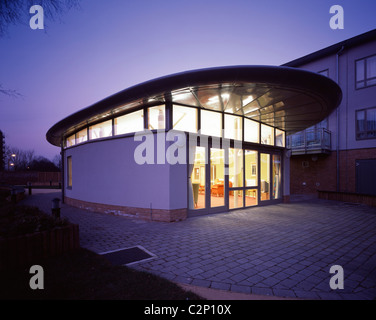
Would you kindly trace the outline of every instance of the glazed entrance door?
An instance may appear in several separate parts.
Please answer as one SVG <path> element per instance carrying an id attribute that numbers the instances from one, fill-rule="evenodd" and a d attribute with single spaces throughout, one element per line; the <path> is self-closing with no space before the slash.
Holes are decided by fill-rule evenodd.
<path id="1" fill-rule="evenodd" d="M 210 208 L 223 209 L 225 208 L 225 197 L 227 186 L 226 188 L 225 173 L 225 150 L 218 148 L 210 148 L 210 195 L 208 195 L 208 199 L 210 204 Z"/>
<path id="2" fill-rule="evenodd" d="M 190 161 L 188 171 L 189 169 L 188 190 L 189 195 L 188 199 L 190 212 L 195 213 L 204 213 L 225 211 L 226 207 L 225 195 L 227 190 L 225 175 L 225 149 L 202 146 L 195 146 L 189 149 L 190 154 L 189 157 Z"/>

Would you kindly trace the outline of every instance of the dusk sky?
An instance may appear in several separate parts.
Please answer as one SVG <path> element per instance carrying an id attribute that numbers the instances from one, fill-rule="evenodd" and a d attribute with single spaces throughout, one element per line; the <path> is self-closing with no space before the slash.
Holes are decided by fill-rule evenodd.
<path id="1" fill-rule="evenodd" d="M 201 68 L 236 65 L 280 65 L 333 44 L 376 28 L 376 0 L 230 0 L 225 1 L 217 0 L 137 0 L 132 1 L 116 0 L 81 0 L 79 8 L 70 10 L 54 22 L 45 17 L 45 30 L 32 30 L 29 25 L 29 8 L 25 8 L 25 23 L 16 25 L 10 25 L 7 34 L 0 39 L 0 83 L 3 89 L 16 90 L 22 97 L 10 97 L 0 93 L 0 129 L 5 135 L 5 144 L 25 150 L 34 150 L 36 154 L 51 159 L 61 151 L 47 142 L 45 136 L 48 129 L 57 122 L 71 114 L 130 86 L 155 78 L 174 73 Z M 332 30 L 329 25 L 331 5 L 341 5 L 344 10 L 344 30 Z"/>

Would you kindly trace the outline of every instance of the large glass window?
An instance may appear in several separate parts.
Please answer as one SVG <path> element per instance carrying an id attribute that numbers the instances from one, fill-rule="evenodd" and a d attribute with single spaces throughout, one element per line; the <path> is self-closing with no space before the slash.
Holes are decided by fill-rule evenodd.
<path id="1" fill-rule="evenodd" d="M 89 139 L 92 140 L 101 138 L 108 137 L 112 136 L 112 120 L 108 120 L 108 121 L 103 122 L 89 127 Z"/>
<path id="2" fill-rule="evenodd" d="M 263 124 L 261 124 L 261 144 L 274 145 L 274 128 Z"/>
<path id="3" fill-rule="evenodd" d="M 75 145 L 76 141 L 75 143 L 75 134 L 74 134 L 70 136 L 66 139 L 66 147 L 69 147 Z"/>
<path id="4" fill-rule="evenodd" d="M 160 106 L 152 107 L 148 108 L 148 129 L 151 130 L 161 129 L 165 129 L 165 106 L 164 105 Z"/>
<path id="5" fill-rule="evenodd" d="M 261 165 L 260 174 L 261 174 L 260 178 L 261 184 L 260 188 L 261 196 L 261 200 L 270 200 L 270 155 L 268 154 L 261 153 L 260 156 L 260 167 Z"/>
<path id="6" fill-rule="evenodd" d="M 226 191 L 225 190 L 225 168 L 224 149 L 210 148 L 210 173 L 211 195 L 211 207 L 225 206 L 225 200 L 224 196 Z"/>
<path id="7" fill-rule="evenodd" d="M 243 187 L 243 150 L 241 149 L 231 149 L 233 148 L 229 149 L 229 187 Z"/>
<path id="8" fill-rule="evenodd" d="M 189 165 L 191 169 L 190 174 L 191 174 L 190 179 L 191 186 L 190 201 L 190 209 L 200 209 L 205 208 L 205 191 L 206 182 L 205 184 L 206 178 L 206 154 L 205 156 L 206 151 L 205 147 L 200 147 L 196 146 L 194 150 L 194 163 Z"/>
<path id="9" fill-rule="evenodd" d="M 276 130 L 275 145 L 281 147 L 285 147 L 285 132 L 281 130 L 277 129 L 274 129 Z"/>
<path id="10" fill-rule="evenodd" d="M 69 156 L 67 158 L 67 187 L 70 188 L 72 187 L 72 158 L 73 157 Z"/>
<path id="11" fill-rule="evenodd" d="M 144 117 L 143 110 L 139 110 L 139 111 L 134 112 L 118 117 L 114 119 L 115 129 L 115 135 L 119 135 L 133 132 L 142 131 L 144 128 Z"/>
<path id="12" fill-rule="evenodd" d="M 363 139 L 376 138 L 376 108 L 372 108 L 368 109 L 362 110 L 356 112 L 356 138 L 359 140 Z"/>
<path id="13" fill-rule="evenodd" d="M 274 155 L 272 156 L 273 162 L 273 166 L 272 170 L 273 178 L 272 199 L 280 199 L 282 195 L 281 194 L 281 156 L 279 155 Z"/>
<path id="14" fill-rule="evenodd" d="M 224 131 L 225 138 L 230 139 L 238 140 L 242 140 L 242 119 L 241 117 L 225 114 L 225 122 Z"/>
<path id="15" fill-rule="evenodd" d="M 197 132 L 197 109 L 195 108 L 186 107 L 175 105 L 173 107 L 173 129 L 190 132 Z"/>
<path id="16" fill-rule="evenodd" d="M 87 128 L 84 129 L 76 133 L 76 143 L 78 144 L 84 142 L 88 140 L 87 129 Z"/>
<path id="17" fill-rule="evenodd" d="M 248 119 L 245 118 L 244 121 L 244 140 L 248 142 L 260 143 L 259 142 L 259 123 L 255 121 Z"/>
<path id="18" fill-rule="evenodd" d="M 256 187 L 258 184 L 258 174 L 257 176 L 258 168 L 258 153 L 257 151 L 249 150 L 245 150 L 245 183 L 246 187 Z"/>
<path id="19" fill-rule="evenodd" d="M 229 207 L 230 209 L 243 207 L 243 189 L 239 190 L 233 190 L 230 188 L 236 188 L 243 187 L 243 177 L 244 179 L 243 172 L 244 174 L 243 165 L 243 150 L 234 148 L 235 149 L 229 148 L 229 189 L 230 187 L 229 194 Z"/>
<path id="20" fill-rule="evenodd" d="M 216 112 L 211 111 L 201 110 L 201 134 L 212 136 L 221 137 L 222 135 L 222 113 Z"/>
<path id="21" fill-rule="evenodd" d="M 356 69 L 356 89 L 361 88 L 369 86 L 376 85 L 376 55 L 370 57 L 359 60 L 357 60 L 355 65 Z"/>

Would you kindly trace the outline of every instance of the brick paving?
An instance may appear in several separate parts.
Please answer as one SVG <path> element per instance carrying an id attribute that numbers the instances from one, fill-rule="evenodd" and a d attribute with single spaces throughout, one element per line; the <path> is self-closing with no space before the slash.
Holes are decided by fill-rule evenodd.
<path id="1" fill-rule="evenodd" d="M 314 199 L 313 200 L 247 209 L 192 218 L 176 223 L 146 222 L 127 217 L 110 215 L 85 211 L 62 204 L 61 215 L 80 226 L 80 246 L 98 253 L 140 245 L 157 256 L 153 260 L 131 265 L 135 269 L 150 272 L 179 283 L 243 293 L 309 299 L 376 299 L 376 208 L 339 202 Z M 50 213 L 51 201 L 54 197 L 61 197 L 60 193 L 35 193 L 24 200 L 25 204 L 36 205 Z M 341 265 L 344 270 L 344 289 L 331 290 L 329 284 L 330 279 L 333 275 L 328 272 L 332 265 Z"/>

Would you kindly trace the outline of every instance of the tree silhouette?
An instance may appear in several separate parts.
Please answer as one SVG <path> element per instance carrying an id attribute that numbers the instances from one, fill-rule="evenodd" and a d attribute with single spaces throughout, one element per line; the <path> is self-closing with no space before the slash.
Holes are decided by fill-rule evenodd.
<path id="1" fill-rule="evenodd" d="M 56 20 L 60 16 L 71 9 L 79 7 L 79 0 L 41 0 L 37 1 L 33 0 L 0 0 L 0 37 L 4 37 L 7 33 L 9 25 L 28 24 L 31 16 L 29 12 L 31 6 L 37 4 L 42 6 L 45 17 L 50 20 Z M 14 90 L 3 87 L 2 83 L 0 81 L 0 95 L 5 95 L 16 98 L 23 95 Z"/>

